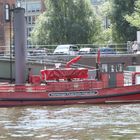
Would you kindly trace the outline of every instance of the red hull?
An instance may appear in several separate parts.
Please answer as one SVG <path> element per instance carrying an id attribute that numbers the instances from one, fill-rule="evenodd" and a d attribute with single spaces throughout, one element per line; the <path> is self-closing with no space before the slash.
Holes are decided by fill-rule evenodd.
<path id="1" fill-rule="evenodd" d="M 54 92 L 48 91 L 44 91 L 48 89 L 46 89 L 44 90 L 43 86 L 38 86 L 42 89 L 37 90 L 37 86 L 35 91 L 28 91 L 27 87 L 26 86 L 22 86 L 22 87 L 26 88 L 26 90 L 19 91 L 19 87 L 14 91 L 0 92 L 0 106 L 17 106 L 44 105 L 59 105 L 78 104 L 95 104 L 114 103 L 131 103 L 140 102 L 140 86 L 138 85 L 134 85 L 136 86 L 130 86 L 114 88 L 95 89 L 89 90 L 78 90 L 60 91 L 52 91 Z M 35 89 L 35 87 L 33 86 L 31 87 Z M 9 90 L 11 90 L 10 88 L 9 86 Z M 20 86 L 20 90 L 21 90 L 21 87 Z"/>

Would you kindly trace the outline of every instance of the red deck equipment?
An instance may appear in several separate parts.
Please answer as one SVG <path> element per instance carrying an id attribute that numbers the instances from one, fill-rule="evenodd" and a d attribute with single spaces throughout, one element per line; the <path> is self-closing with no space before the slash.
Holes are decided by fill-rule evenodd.
<path id="1" fill-rule="evenodd" d="M 86 79 L 88 76 L 88 69 L 86 68 L 75 68 L 77 69 L 73 68 L 64 68 L 59 69 L 53 69 L 41 70 L 41 79 L 46 81 L 47 80 L 57 80 L 61 79 L 68 80 L 76 78 L 81 79 Z"/>

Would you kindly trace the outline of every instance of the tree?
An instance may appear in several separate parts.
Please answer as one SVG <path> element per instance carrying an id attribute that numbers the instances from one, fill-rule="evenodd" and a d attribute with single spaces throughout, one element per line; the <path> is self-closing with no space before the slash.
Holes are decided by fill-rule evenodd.
<path id="1" fill-rule="evenodd" d="M 135 3 L 135 7 L 134 12 L 130 15 L 126 15 L 125 17 L 126 19 L 130 24 L 138 29 L 140 29 L 140 0 L 137 0 Z"/>
<path id="2" fill-rule="evenodd" d="M 35 27 L 32 32 L 31 37 L 30 39 L 33 44 L 70 44 L 68 43 L 75 44 L 83 44 L 92 43 L 96 41 L 97 40 L 97 36 L 100 31 L 100 24 L 98 20 L 94 14 L 94 11 L 89 2 L 89 0 L 48 0 L 45 2 L 46 8 L 48 10 L 41 15 L 40 16 L 37 21 Z"/>
<path id="3" fill-rule="evenodd" d="M 137 0 L 113 0 L 112 3 L 111 19 L 113 28 L 112 32 L 114 41 L 120 43 L 126 43 L 128 41 L 135 40 L 136 38 L 136 33 L 137 29 L 136 27 L 132 27 L 129 23 L 125 18 L 125 16 L 130 14 L 134 11 L 134 2 Z"/>
<path id="4" fill-rule="evenodd" d="M 108 0 L 106 0 L 104 3 L 99 6 L 99 15 L 101 19 L 101 21 L 104 21 L 104 23 L 101 29 L 102 31 L 102 33 L 101 31 L 98 39 L 98 43 L 105 44 L 103 43 L 107 44 L 108 42 L 112 43 L 112 27 L 109 22 L 110 20 L 111 6 L 111 2 Z"/>

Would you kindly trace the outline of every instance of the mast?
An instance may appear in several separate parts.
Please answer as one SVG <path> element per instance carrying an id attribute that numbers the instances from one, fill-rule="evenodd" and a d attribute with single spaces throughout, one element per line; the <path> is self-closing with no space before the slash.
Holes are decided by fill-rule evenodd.
<path id="1" fill-rule="evenodd" d="M 100 49 L 98 49 L 96 60 L 96 79 L 99 80 L 100 80 Z"/>

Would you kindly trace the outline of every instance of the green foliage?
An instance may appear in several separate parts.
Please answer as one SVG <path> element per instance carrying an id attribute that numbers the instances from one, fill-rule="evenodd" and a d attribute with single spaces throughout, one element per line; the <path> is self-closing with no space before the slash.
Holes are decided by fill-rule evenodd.
<path id="1" fill-rule="evenodd" d="M 109 18 L 110 18 L 111 8 L 112 10 L 111 6 L 112 8 L 112 5 L 110 1 L 108 0 L 106 0 L 103 4 L 99 6 L 100 14 L 102 17 L 106 17 L 105 16 Z"/>
<path id="2" fill-rule="evenodd" d="M 109 27 L 105 27 L 103 26 L 101 30 L 103 31 L 101 32 L 100 33 L 98 39 L 98 45 L 100 43 L 101 44 L 105 44 L 109 43 L 107 42 L 112 43 L 112 27 L 110 24 Z M 102 22 L 103 20 L 105 22 L 106 19 L 107 21 L 108 22 L 109 22 L 110 18 L 111 8 L 111 2 L 109 0 L 105 1 L 102 5 L 99 6 L 99 14 Z M 108 24 L 110 23 L 106 23 Z"/>
<path id="3" fill-rule="evenodd" d="M 140 28 L 140 0 L 137 0 L 135 3 L 135 8 L 134 12 L 130 15 L 126 15 L 125 17 L 128 22 L 133 26 L 138 28 L 139 30 Z"/>
<path id="4" fill-rule="evenodd" d="M 99 32 L 100 28 L 100 24 L 93 12 L 94 11 L 89 2 L 89 0 L 47 0 L 46 3 L 46 12 L 43 13 L 38 19 L 31 35 L 30 41 L 31 39 L 32 44 L 79 44 L 83 44 L 92 43 L 97 40 L 97 36 Z"/>
<path id="5" fill-rule="evenodd" d="M 112 42 L 112 27 L 104 29 L 103 30 L 100 34 L 98 39 L 98 43 L 103 44 L 113 43 Z"/>
<path id="6" fill-rule="evenodd" d="M 134 10 L 134 2 L 137 0 L 113 0 L 112 3 L 111 19 L 113 27 L 112 29 L 113 29 L 112 35 L 113 33 L 113 39 L 115 42 L 122 43 L 133 40 L 137 39 L 136 38 L 136 33 L 137 29 L 136 27 L 132 27 L 129 23 L 130 22 L 126 21 L 125 16 L 131 14 Z"/>
<path id="7" fill-rule="evenodd" d="M 47 44 L 46 30 L 43 30 L 46 28 L 47 30 L 46 26 L 46 22 L 47 22 L 45 17 L 45 13 L 41 15 L 40 15 L 37 20 L 36 23 L 36 24 L 35 28 L 31 34 L 31 37 L 28 39 L 30 40 L 32 44 L 39 44 L 37 45 Z"/>

